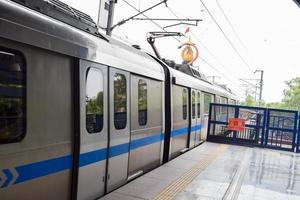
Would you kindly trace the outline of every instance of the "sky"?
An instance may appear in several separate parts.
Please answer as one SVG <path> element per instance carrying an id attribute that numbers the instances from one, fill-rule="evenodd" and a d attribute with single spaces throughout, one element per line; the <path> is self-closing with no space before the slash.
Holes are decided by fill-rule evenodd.
<path id="1" fill-rule="evenodd" d="M 167 0 L 167 7 L 163 4 L 145 13 L 148 18 L 179 18 L 202 19 L 197 26 L 180 25 L 164 29 L 168 31 L 184 32 L 190 26 L 190 31 L 186 37 L 171 38 L 163 38 L 157 39 L 155 44 L 163 57 L 182 63 L 180 45 L 188 40 L 189 35 L 199 50 L 199 57 L 193 64 L 208 76 L 219 76 L 214 79 L 219 83 L 226 84 L 243 99 L 245 95 L 246 84 L 239 79 L 251 79 L 246 81 L 257 84 L 261 73 L 254 73 L 255 70 L 264 70 L 263 99 L 267 102 L 279 102 L 283 97 L 283 91 L 286 87 L 284 82 L 300 75 L 300 8 L 291 0 L 202 0 L 203 5 L 200 0 Z M 131 44 L 137 44 L 146 50 L 152 52 L 150 46 L 146 40 L 147 33 L 153 31 L 164 31 L 160 28 L 177 23 L 170 21 L 155 21 L 160 27 L 149 21 L 130 20 L 121 26 L 116 27 L 113 31 L 113 36 L 121 39 Z M 114 24 L 137 13 L 137 11 L 128 5 L 127 2 L 137 9 L 142 10 L 160 2 L 160 0 L 118 0 L 115 7 Z M 99 0 L 62 0 L 66 3 L 90 15 L 97 22 L 98 16 Z M 222 30 L 218 28 L 217 23 Z M 215 20 L 212 19 L 211 14 Z"/>

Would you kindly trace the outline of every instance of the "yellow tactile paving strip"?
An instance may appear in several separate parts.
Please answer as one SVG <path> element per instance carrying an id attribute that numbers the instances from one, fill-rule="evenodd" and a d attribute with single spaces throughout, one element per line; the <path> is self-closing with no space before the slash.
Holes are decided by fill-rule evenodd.
<path id="1" fill-rule="evenodd" d="M 180 192 L 191 182 L 203 171 L 214 161 L 216 157 L 224 152 L 228 147 L 228 145 L 221 144 L 221 145 L 208 155 L 197 164 L 187 171 L 174 181 L 165 188 L 152 199 L 155 200 L 170 200 L 172 199 Z"/>

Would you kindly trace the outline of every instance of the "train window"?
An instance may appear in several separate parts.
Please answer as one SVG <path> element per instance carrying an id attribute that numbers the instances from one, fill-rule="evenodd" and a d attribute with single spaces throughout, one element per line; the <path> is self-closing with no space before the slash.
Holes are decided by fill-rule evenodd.
<path id="1" fill-rule="evenodd" d="M 212 99 L 211 95 L 205 94 L 204 95 L 204 114 L 209 114 L 209 108 L 211 101 L 212 103 Z"/>
<path id="2" fill-rule="evenodd" d="M 127 84 L 125 75 L 121 74 L 115 74 L 114 79 L 114 125 L 117 130 L 125 128 L 127 123 Z"/>
<path id="3" fill-rule="evenodd" d="M 0 48 L 0 144 L 18 142 L 22 140 L 25 136 L 26 130 L 26 66 L 25 59 L 22 53 L 12 50 L 4 49 Z"/>
<path id="4" fill-rule="evenodd" d="M 138 115 L 139 125 L 142 126 L 147 124 L 147 84 L 145 80 L 141 79 L 138 82 Z"/>
<path id="5" fill-rule="evenodd" d="M 229 99 L 228 102 L 229 100 L 229 104 L 234 105 L 236 104 L 236 101 L 233 99 Z"/>
<path id="6" fill-rule="evenodd" d="M 225 97 L 221 97 L 221 104 L 228 104 L 228 99 Z M 221 113 L 224 114 L 227 112 L 227 107 L 223 106 L 221 108 Z"/>
<path id="7" fill-rule="evenodd" d="M 200 118 L 200 92 L 198 92 L 197 95 L 197 118 Z"/>
<path id="8" fill-rule="evenodd" d="M 187 118 L 187 99 L 188 99 L 187 95 L 187 91 L 188 90 L 184 89 L 182 91 L 182 102 L 183 100 L 182 107 L 183 119 L 186 120 Z"/>
<path id="9" fill-rule="evenodd" d="M 100 133 L 103 128 L 103 76 L 102 72 L 98 69 L 94 68 L 90 68 L 87 70 L 86 79 L 86 128 L 89 133 Z"/>
<path id="10" fill-rule="evenodd" d="M 221 103 L 223 104 L 227 104 L 228 102 L 227 98 L 225 97 L 221 97 Z"/>
<path id="11" fill-rule="evenodd" d="M 216 103 L 220 104 L 221 102 L 221 100 L 219 96 L 216 96 Z"/>
<path id="12" fill-rule="evenodd" d="M 196 113 L 196 100 L 195 91 L 192 91 L 192 119 L 195 119 Z"/>

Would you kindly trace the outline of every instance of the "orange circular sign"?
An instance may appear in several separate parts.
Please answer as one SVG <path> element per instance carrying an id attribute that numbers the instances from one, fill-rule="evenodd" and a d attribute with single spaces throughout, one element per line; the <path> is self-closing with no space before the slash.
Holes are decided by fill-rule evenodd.
<path id="1" fill-rule="evenodd" d="M 186 47 L 182 50 L 182 51 L 181 55 L 183 60 L 187 62 L 189 63 L 187 64 L 193 64 L 194 61 L 198 58 L 199 54 L 198 50 L 195 44 L 190 42 L 190 41 L 185 43 L 182 45 Z"/>

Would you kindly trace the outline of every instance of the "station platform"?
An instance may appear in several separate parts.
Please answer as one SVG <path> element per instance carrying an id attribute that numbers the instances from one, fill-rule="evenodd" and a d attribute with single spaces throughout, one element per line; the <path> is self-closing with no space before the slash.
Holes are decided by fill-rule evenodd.
<path id="1" fill-rule="evenodd" d="M 124 186 L 104 196 L 101 200 L 143 200 L 148 199 L 161 200 L 174 199 L 178 200 L 211 199 L 228 199 L 283 200 L 300 200 L 300 165 L 300 156 L 294 153 L 290 152 L 258 148 L 254 148 L 205 142 L 201 145 L 146 174 L 136 179 Z"/>

